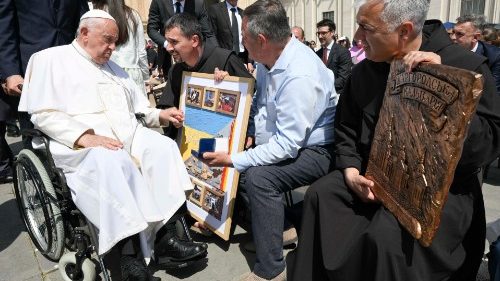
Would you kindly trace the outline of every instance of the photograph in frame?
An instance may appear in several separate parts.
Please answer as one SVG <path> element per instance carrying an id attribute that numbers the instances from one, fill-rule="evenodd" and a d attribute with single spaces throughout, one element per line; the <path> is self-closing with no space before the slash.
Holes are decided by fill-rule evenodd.
<path id="1" fill-rule="evenodd" d="M 239 106 L 240 92 L 225 90 L 219 90 L 217 101 L 216 109 L 217 111 L 218 112 L 235 116 L 237 115 L 238 108 Z"/>
<path id="2" fill-rule="evenodd" d="M 202 103 L 202 107 L 203 109 L 215 111 L 216 106 L 217 102 L 218 90 L 219 89 L 213 88 L 208 87 L 204 89 L 203 99 Z"/>
<path id="3" fill-rule="evenodd" d="M 177 140 L 186 169 L 196 189 L 189 194 L 187 202 L 188 211 L 192 217 L 201 222 L 223 239 L 228 240 L 231 226 L 233 209 L 238 185 L 239 175 L 236 169 L 227 167 L 210 167 L 201 160 L 199 151 L 204 149 L 200 145 L 200 140 L 216 139 L 214 149 L 218 151 L 227 151 L 230 155 L 243 151 L 246 138 L 246 134 L 254 88 L 254 79 L 228 76 L 223 81 L 216 83 L 212 74 L 184 72 L 181 93 L 179 109 L 183 110 L 185 115 L 184 125 L 177 136 Z M 197 100 L 197 89 L 202 89 L 200 96 L 202 96 L 201 100 Z M 218 109 L 221 94 L 223 102 Z M 188 98 L 188 93 L 194 96 Z"/>
<path id="4" fill-rule="evenodd" d="M 188 85 L 186 92 L 185 98 L 186 104 L 187 105 L 195 107 L 202 107 L 202 103 L 204 91 L 204 87 L 197 85 Z"/>
<path id="5" fill-rule="evenodd" d="M 198 205 L 198 206 L 202 206 L 202 203 L 204 198 L 205 192 L 205 188 L 204 184 L 199 181 L 195 180 L 196 179 L 191 178 L 191 180 L 194 186 L 193 190 L 190 195 L 188 200 Z"/>

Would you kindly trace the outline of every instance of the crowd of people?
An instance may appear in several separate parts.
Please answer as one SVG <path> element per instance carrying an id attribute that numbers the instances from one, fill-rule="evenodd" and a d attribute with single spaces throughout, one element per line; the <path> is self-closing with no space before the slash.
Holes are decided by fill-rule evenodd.
<path id="1" fill-rule="evenodd" d="M 21 129 L 36 127 L 52 139 L 50 150 L 57 166 L 62 169 L 76 205 L 99 230 L 98 254 L 119 253 L 121 265 L 113 276 L 118 280 L 150 280 L 145 261 L 187 261 L 207 256 L 207 244 L 182 239 L 176 232 L 176 216 L 185 206 L 185 191 L 193 188 L 175 140 L 185 115 L 179 109 L 183 71 L 212 73 L 218 82 L 228 75 L 255 79 L 256 84 L 244 151 L 232 155 L 225 152 L 204 152 L 203 159 L 208 166 L 233 167 L 240 173 L 239 191 L 251 215 L 251 229 L 256 260 L 251 271 L 240 277 L 241 281 L 280 280 L 475 280 L 484 251 L 485 231 L 485 211 L 481 190 L 483 169 L 500 155 L 500 62 L 499 31 L 481 15 L 463 15 L 450 24 L 427 19 L 429 0 L 355 0 L 357 29 L 352 41 L 346 36 L 337 36 L 335 22 L 325 18 L 316 24 L 317 42 L 305 40 L 303 27 L 289 25 L 285 9 L 279 0 L 259 0 L 242 10 L 236 0 L 228 0 L 206 7 L 203 0 L 152 1 L 145 36 L 140 15 L 121 0 L 94 0 L 89 8 L 87 1 L 62 0 L 50 5 L 31 0 L 8 0 L 0 9 L 0 77 L 3 81 L 0 102 L 0 182 L 12 181 L 13 156 L 5 139 L 7 124 L 17 117 Z M 468 131 L 435 238 L 429 247 L 422 246 L 399 224 L 394 215 L 379 202 L 371 189 L 374 183 L 365 176 L 372 141 L 387 84 L 391 61 L 401 58 L 408 72 L 420 64 L 444 64 L 483 74 L 483 92 Z M 301 220 L 290 222 L 285 216 L 283 193 L 310 184 L 305 196 Z M 499 240 L 491 244 L 489 257 L 491 281 L 500 281 L 500 244 Z M 156 76 L 163 76 L 166 84 L 156 105 L 150 105 L 147 85 Z M 282 248 L 298 239 L 298 247 L 290 253 L 291 263 L 286 263 Z M 148 128 L 163 126 L 164 134 L 145 128 L 134 116 L 140 111 Z M 30 140 L 26 138 L 23 145 L 30 147 Z M 57 17 L 46 18 L 56 10 Z"/>

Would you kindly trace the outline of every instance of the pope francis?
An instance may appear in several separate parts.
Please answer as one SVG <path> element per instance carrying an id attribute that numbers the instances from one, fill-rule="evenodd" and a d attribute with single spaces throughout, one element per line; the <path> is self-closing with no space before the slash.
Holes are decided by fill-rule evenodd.
<path id="1" fill-rule="evenodd" d="M 83 15 L 80 21 L 77 37 L 71 44 L 47 49 L 34 54 L 28 63 L 19 110 L 29 112 L 33 125 L 54 140 L 50 144 L 50 150 L 57 166 L 63 169 L 75 203 L 83 213 L 99 230 L 99 241 L 98 254 L 104 254 L 125 238 L 139 234 L 140 247 L 145 258 L 156 256 L 170 256 L 178 260 L 189 259 L 206 253 L 206 244 L 178 240 L 170 231 L 155 246 L 156 233 L 185 202 L 185 190 L 193 188 L 175 142 L 164 136 L 141 125 L 135 118 L 135 113 L 144 113 L 147 126 L 167 125 L 181 127 L 184 117 L 182 112 L 175 108 L 163 110 L 152 108 L 135 84 L 119 66 L 109 60 L 118 38 L 118 28 L 113 18 L 105 11 L 93 10 Z"/>

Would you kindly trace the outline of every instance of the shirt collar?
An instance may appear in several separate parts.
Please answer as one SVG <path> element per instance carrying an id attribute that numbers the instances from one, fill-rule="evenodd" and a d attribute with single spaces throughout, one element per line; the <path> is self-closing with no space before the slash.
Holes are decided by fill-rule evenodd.
<path id="1" fill-rule="evenodd" d="M 331 50 L 333 46 L 334 42 L 334 41 L 333 39 L 327 47 L 328 50 Z"/>
<path id="2" fill-rule="evenodd" d="M 475 53 L 477 51 L 479 44 L 477 41 L 474 47 L 473 47 L 471 51 Z"/>
<path id="3" fill-rule="evenodd" d="M 295 50 L 296 48 L 300 47 L 300 44 L 306 46 L 293 36 L 291 36 L 290 40 L 286 45 L 282 51 L 279 57 L 274 65 L 269 72 L 273 72 L 275 70 L 279 70 L 279 69 L 283 70 L 287 69 L 288 66 L 290 61 L 294 58 Z"/>
<path id="4" fill-rule="evenodd" d="M 185 5 L 185 0 L 178 1 L 176 0 L 171 0 L 174 2 L 172 2 L 175 9 L 175 4 L 176 2 L 180 2 L 182 7 L 186 6 Z"/>
<path id="5" fill-rule="evenodd" d="M 228 10 L 232 9 L 230 8 L 235 8 L 236 9 L 236 13 L 238 13 L 238 8 L 233 6 L 228 2 L 226 0 L 226 5 Z"/>

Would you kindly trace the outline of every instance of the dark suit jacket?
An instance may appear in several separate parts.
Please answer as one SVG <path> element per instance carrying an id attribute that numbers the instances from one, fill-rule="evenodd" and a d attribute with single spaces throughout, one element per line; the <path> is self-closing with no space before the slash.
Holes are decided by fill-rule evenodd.
<path id="1" fill-rule="evenodd" d="M 338 94 L 342 94 L 346 82 L 351 75 L 352 62 L 349 50 L 335 43 L 334 43 L 330 51 L 327 63 L 327 67 L 333 71 L 335 78 L 335 88 Z M 323 52 L 323 48 L 320 48 L 316 53 L 321 59 Z"/>
<path id="2" fill-rule="evenodd" d="M 483 42 L 482 41 L 478 41 L 478 47 L 475 53 L 479 54 L 487 58 L 488 60 L 488 65 L 496 81 L 496 88 L 497 94 L 500 94 L 500 48 Z"/>
<path id="3" fill-rule="evenodd" d="M 32 54 L 41 50 L 51 47 L 59 45 L 69 44 L 75 37 L 81 15 L 90 9 L 89 8 L 86 0 L 60 0 L 56 1 L 48 0 L 0 0 L 0 78 L 4 79 L 12 75 L 24 75 L 28 61 Z M 6 97 L 0 88 L 0 121 L 6 115 L 12 102 L 10 97 Z"/>
<path id="4" fill-rule="evenodd" d="M 217 3 L 210 6 L 208 10 L 209 18 L 211 23 L 212 29 L 218 42 L 219 46 L 225 49 L 232 50 L 233 46 L 233 37 L 231 31 L 231 26 L 230 15 L 228 11 L 226 1 L 222 1 L 224 2 Z M 248 53 L 245 49 L 242 59 L 246 62 L 248 62 Z M 237 9 L 241 17 L 243 10 L 239 6 Z"/>
<path id="5" fill-rule="evenodd" d="M 174 7 L 172 0 L 153 0 L 150 7 L 147 28 L 147 34 L 155 43 L 159 45 L 158 52 L 159 58 L 162 58 L 164 72 L 169 70 L 171 58 L 170 56 L 163 46 L 165 41 L 165 30 L 164 26 L 168 19 L 175 14 Z M 185 0 L 184 12 L 192 15 L 196 17 L 201 25 L 203 36 L 205 36 L 207 42 L 217 45 L 207 13 L 205 5 L 203 0 Z M 164 73 L 166 76 L 167 72 Z"/>

